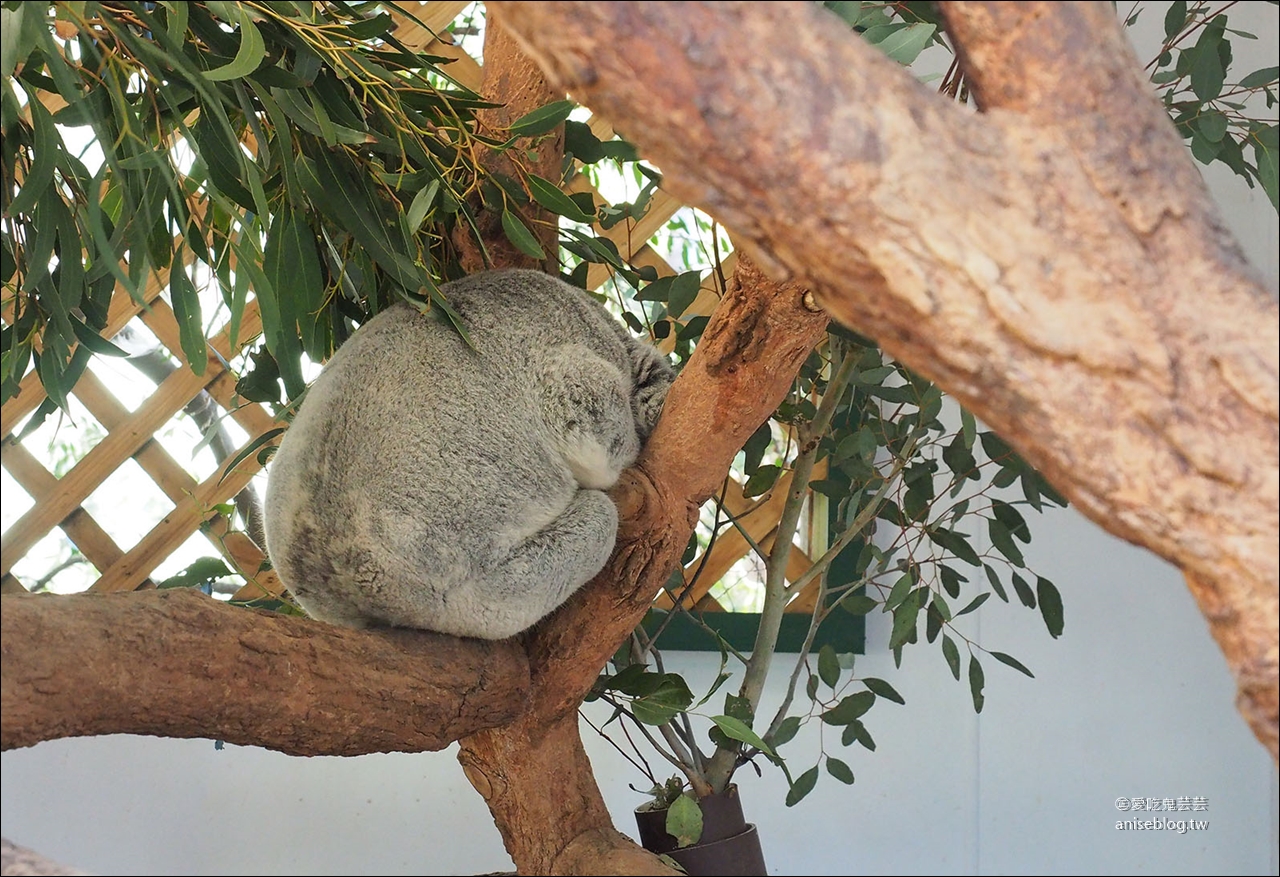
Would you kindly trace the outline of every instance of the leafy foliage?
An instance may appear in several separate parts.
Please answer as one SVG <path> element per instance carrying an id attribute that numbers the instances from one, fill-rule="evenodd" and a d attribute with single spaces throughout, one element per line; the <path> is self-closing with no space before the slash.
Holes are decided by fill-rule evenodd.
<path id="1" fill-rule="evenodd" d="M 1277 164 L 1280 159 L 1280 124 L 1258 116 L 1257 98 L 1261 98 L 1267 111 L 1277 106 L 1276 85 L 1280 75 L 1280 68 L 1273 66 L 1258 69 L 1232 81 L 1232 37 L 1253 40 L 1256 36 L 1228 26 L 1227 5 L 1213 11 L 1211 3 L 1180 0 L 1169 5 L 1163 21 L 1165 39 L 1158 55 L 1148 66 L 1153 80 L 1180 133 L 1188 142 L 1192 155 L 1203 164 L 1222 162 L 1251 186 L 1260 184 L 1274 207 L 1278 209 Z"/>
<path id="2" fill-rule="evenodd" d="M 102 329 L 116 284 L 141 301 L 152 273 L 167 276 L 185 357 L 201 373 L 207 357 L 199 286 L 214 284 L 237 327 L 251 292 L 262 317 L 264 344 L 254 362 L 272 378 L 248 382 L 254 398 L 278 401 L 277 373 L 289 398 L 302 393 L 301 356 L 322 362 L 358 323 L 394 300 L 404 299 L 448 313 L 436 281 L 458 273 L 449 234 L 473 223 L 467 197 L 490 179 L 478 165 L 482 145 L 502 146 L 477 134 L 473 112 L 484 104 L 475 93 L 449 82 L 437 59 L 411 52 L 392 35 L 393 18 L 370 4 L 74 2 L 43 4 L 5 2 L 0 124 L 3 128 L 3 281 L 13 318 L 3 331 L 2 399 L 10 399 L 27 370 L 34 367 L 49 395 L 45 410 L 64 403 Z M 95 150 L 81 151 L 73 144 L 91 139 Z"/>

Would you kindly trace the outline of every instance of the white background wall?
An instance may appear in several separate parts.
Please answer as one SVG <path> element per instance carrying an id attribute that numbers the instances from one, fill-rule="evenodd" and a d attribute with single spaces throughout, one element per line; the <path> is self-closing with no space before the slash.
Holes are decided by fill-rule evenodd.
<path id="1" fill-rule="evenodd" d="M 885 677 L 907 698 L 906 707 L 881 702 L 866 718 L 878 750 L 843 753 L 858 777 L 852 789 L 825 777 L 797 808 L 784 808 L 785 785 L 776 770 L 739 772 L 748 818 L 758 824 L 772 874 L 985 874 L 1028 873 L 1277 874 L 1277 779 L 1272 761 L 1234 710 L 1232 679 L 1180 577 L 1170 565 L 1110 537 L 1071 510 L 1034 521 L 1029 564 L 1059 584 L 1066 606 L 1066 635 L 1052 642 L 1035 614 L 999 604 L 978 610 L 982 645 L 1014 654 L 1037 673 L 1034 681 L 987 660 L 987 701 L 982 715 L 974 716 L 966 685 L 954 682 L 935 648 L 908 649 L 901 671 L 892 667 L 886 616 L 870 615 L 867 654 L 858 658 L 858 674 Z M 2 834 L 67 863 L 105 874 L 471 874 L 512 868 L 487 811 L 463 777 L 452 752 L 337 758 L 292 758 L 252 747 L 215 750 L 213 742 L 117 737 L 54 741 L 2 755 Z M 1258 191 L 1249 192 L 1215 167 L 1208 175 L 1231 226 L 1274 289 L 1279 287 L 1276 214 Z M 1208 830 L 1186 833 L 1117 831 L 1116 797 L 1207 797 Z M 644 798 L 627 787 L 644 784 L 634 768 L 583 727 L 598 778 L 619 828 L 634 833 L 630 810 Z M 1232 11 L 1232 24 L 1259 35 L 1259 43 L 1235 42 L 1242 73 L 1275 62 L 1277 7 L 1243 2 Z M 712 655 L 669 655 L 669 667 L 705 684 L 717 669 Z M 816 751 L 812 725 L 784 750 L 794 755 Z M 1164 6 L 1159 7 L 1137 39 L 1149 41 Z"/>

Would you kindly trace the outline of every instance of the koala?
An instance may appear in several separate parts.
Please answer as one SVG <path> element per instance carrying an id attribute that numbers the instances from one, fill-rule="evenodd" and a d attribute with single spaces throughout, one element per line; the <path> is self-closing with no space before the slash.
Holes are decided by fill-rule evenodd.
<path id="1" fill-rule="evenodd" d="M 349 626 L 399 626 L 494 640 L 518 634 L 551 612 L 600 570 L 613 550 L 618 520 L 607 491 L 636 457 L 658 419 L 674 371 L 659 351 L 637 340 L 597 302 L 575 287 L 533 270 L 482 272 L 445 285 L 442 292 L 463 319 L 472 347 L 446 321 L 401 302 L 369 320 L 337 351 L 311 388 L 270 465 L 265 502 L 266 542 L 274 567 L 302 607 L 316 619 Z"/>

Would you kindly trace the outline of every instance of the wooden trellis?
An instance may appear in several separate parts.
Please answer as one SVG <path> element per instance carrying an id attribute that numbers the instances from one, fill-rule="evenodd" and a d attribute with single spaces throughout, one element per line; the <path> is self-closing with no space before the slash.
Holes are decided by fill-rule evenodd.
<path id="1" fill-rule="evenodd" d="M 89 590 L 103 592 L 150 587 L 153 570 L 197 531 L 203 531 L 220 554 L 249 582 L 235 597 L 246 600 L 282 592 L 280 580 L 266 567 L 263 551 L 246 534 L 233 531 L 218 507 L 237 495 L 261 468 L 254 453 L 246 454 L 230 472 L 218 471 L 199 482 L 161 446 L 154 436 L 203 392 L 248 433 L 242 452 L 270 431 L 284 426 L 262 405 L 243 401 L 235 392 L 236 375 L 227 367 L 261 332 L 261 323 L 255 302 L 249 302 L 235 340 L 225 328 L 207 341 L 211 351 L 204 373 L 198 376 L 185 366 L 176 317 L 161 294 L 168 284 L 168 270 L 153 274 L 139 303 L 120 287 L 114 292 L 104 336 L 111 337 L 137 319 L 184 365 L 163 380 L 144 403 L 131 413 L 88 368 L 71 392 L 106 431 L 106 435 L 59 478 L 18 442 L 16 432 L 47 396 L 33 372 L 25 376 L 18 393 L 0 411 L 3 467 L 33 500 L 33 505 L 4 532 L 0 570 L 5 591 L 25 587 L 13 574 L 13 566 L 57 527 L 101 573 Z M 721 608 L 707 592 L 751 548 L 747 538 L 768 549 L 790 484 L 786 475 L 759 501 L 744 498 L 741 485 L 730 479 L 724 503 L 742 527 L 723 531 L 706 558 L 697 558 L 690 569 L 706 566 L 685 602 L 707 610 Z M 84 501 L 130 458 L 136 462 L 173 505 L 166 515 L 134 546 L 124 551 L 84 507 Z M 458 47 L 437 36 L 469 3 L 439 1 L 420 4 L 414 14 L 426 27 L 404 18 L 394 33 L 409 48 L 454 59 L 447 72 L 465 86 L 479 90 L 483 73 L 479 64 Z M 631 264 L 654 268 L 661 277 L 678 273 L 647 242 L 683 205 L 658 191 L 644 217 L 594 231 L 613 242 Z M 731 254 L 708 277 L 682 319 L 709 315 L 720 298 L 717 277 L 731 275 L 735 257 Z M 797 548 L 792 554 L 786 577 L 793 580 L 809 569 L 810 559 Z M 609 278 L 608 266 L 591 264 L 587 284 L 595 290 Z M 591 191 L 601 200 L 586 177 L 579 173 L 566 188 L 570 192 Z M 590 125 L 602 140 L 614 136 L 608 125 L 594 118 Z M 802 594 L 794 606 L 811 610 L 813 601 Z M 657 605 L 670 607 L 672 600 L 663 593 Z M 668 351 L 674 342 L 674 332 L 663 343 Z"/>

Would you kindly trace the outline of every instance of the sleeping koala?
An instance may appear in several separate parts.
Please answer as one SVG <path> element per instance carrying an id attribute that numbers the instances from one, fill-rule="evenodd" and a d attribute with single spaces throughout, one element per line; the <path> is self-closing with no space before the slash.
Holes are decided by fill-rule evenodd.
<path id="1" fill-rule="evenodd" d="M 444 294 L 462 317 L 474 349 L 449 325 L 402 302 L 364 324 L 335 354 L 312 387 L 272 461 L 265 501 L 267 548 L 277 571 L 303 608 L 315 618 L 348 626 L 392 625 L 491 639 L 513 636 L 551 612 L 601 569 L 614 548 L 618 512 L 605 492 L 634 460 L 657 420 L 674 372 L 659 352 L 635 340 L 603 307 L 579 289 L 536 271 L 483 272 L 443 286 Z"/>

